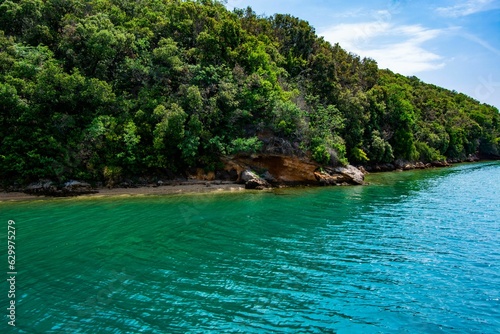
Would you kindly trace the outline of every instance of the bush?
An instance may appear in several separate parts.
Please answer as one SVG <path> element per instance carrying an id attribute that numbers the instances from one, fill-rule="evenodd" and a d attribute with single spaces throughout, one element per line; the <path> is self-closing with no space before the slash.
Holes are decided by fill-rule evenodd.
<path id="1" fill-rule="evenodd" d="M 329 164 L 331 156 L 331 155 L 328 150 L 324 144 L 321 144 L 313 149 L 312 158 L 317 162 L 321 164 L 325 165 Z"/>
<path id="2" fill-rule="evenodd" d="M 446 160 L 445 156 L 441 155 L 439 151 L 434 148 L 428 146 L 427 143 L 419 142 L 418 141 L 415 145 L 421 161 L 426 162 L 439 161 Z"/>
<path id="3" fill-rule="evenodd" d="M 112 186 L 120 181 L 122 176 L 122 168 L 117 166 L 105 166 L 103 171 L 103 175 L 105 179 L 106 183 L 106 185 L 111 187 Z"/>
<path id="4" fill-rule="evenodd" d="M 230 154 L 243 153 L 255 153 L 261 150 L 262 148 L 263 143 L 256 137 L 253 137 L 249 138 L 238 138 L 232 141 L 230 145 L 229 150 Z"/>
<path id="5" fill-rule="evenodd" d="M 369 151 L 369 158 L 374 162 L 386 162 L 384 163 L 390 162 L 394 160 L 393 150 L 391 145 L 381 137 L 379 131 L 373 131 L 372 136 L 372 140 Z"/>
<path id="6" fill-rule="evenodd" d="M 331 137 L 326 139 L 322 139 L 318 137 L 313 138 L 311 142 L 312 159 L 321 164 L 326 165 L 330 165 L 334 166 L 339 165 L 347 165 L 348 161 L 346 157 L 346 148 L 344 140 L 338 136 Z"/>
<path id="7" fill-rule="evenodd" d="M 362 163 L 366 162 L 370 160 L 366 154 L 361 148 L 357 147 L 355 147 L 352 151 L 352 157 L 353 161 L 357 162 Z"/>

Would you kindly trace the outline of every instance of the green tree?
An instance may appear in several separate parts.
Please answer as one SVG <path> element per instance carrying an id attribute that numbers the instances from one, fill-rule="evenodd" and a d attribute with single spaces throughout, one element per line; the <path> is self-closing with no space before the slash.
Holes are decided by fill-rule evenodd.
<path id="1" fill-rule="evenodd" d="M 187 115 L 181 107 L 177 104 L 173 104 L 167 109 L 164 105 L 159 105 L 154 111 L 154 115 L 159 121 L 156 125 L 153 133 L 154 135 L 153 145 L 157 153 L 159 167 L 168 167 L 174 169 L 175 164 L 174 162 L 179 153 L 178 151 L 178 147 L 185 135 L 185 129 L 184 125 L 187 118 Z"/>

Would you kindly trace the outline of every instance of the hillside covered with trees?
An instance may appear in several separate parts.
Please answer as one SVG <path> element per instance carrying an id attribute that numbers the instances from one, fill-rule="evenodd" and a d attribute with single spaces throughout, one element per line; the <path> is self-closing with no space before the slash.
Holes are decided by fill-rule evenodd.
<path id="1" fill-rule="evenodd" d="M 220 158 L 237 153 L 269 152 L 307 157 L 323 165 L 390 163 L 396 159 L 425 162 L 448 159 L 464 159 L 471 154 L 497 158 L 500 151 L 500 118 L 498 110 L 462 94 L 421 82 L 417 77 L 405 77 L 379 68 L 374 60 L 362 58 L 320 38 L 307 22 L 288 15 L 258 16 L 251 9 L 228 11 L 221 2 L 212 0 L 89 0 L 3 0 L 0 6 L 0 181 L 5 184 L 16 182 L 24 184 L 43 178 L 62 181 L 72 179 L 95 181 L 135 175 L 177 175 L 195 167 L 213 170 L 220 168 Z"/>

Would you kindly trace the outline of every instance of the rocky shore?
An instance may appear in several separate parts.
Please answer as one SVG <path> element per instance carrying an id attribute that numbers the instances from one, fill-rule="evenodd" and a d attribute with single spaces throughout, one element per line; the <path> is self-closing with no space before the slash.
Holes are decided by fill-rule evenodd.
<path id="1" fill-rule="evenodd" d="M 418 169 L 424 169 L 438 167 L 446 167 L 450 166 L 455 163 L 472 162 L 477 162 L 481 160 L 478 156 L 474 155 L 470 155 L 465 159 L 453 159 L 442 161 L 434 161 L 430 163 L 416 162 L 407 161 L 401 160 L 397 160 L 392 163 L 378 164 L 369 165 L 363 166 L 358 166 L 362 171 L 371 172 L 379 172 L 398 171 L 396 170 L 404 171 Z"/>
<path id="2" fill-rule="evenodd" d="M 245 189 L 254 189 L 258 190 L 285 187 L 300 186 L 330 186 L 363 185 L 365 174 L 374 172 L 401 171 L 449 166 L 453 163 L 464 161 L 437 161 L 431 163 L 413 162 L 397 160 L 392 163 L 357 166 L 324 167 L 306 158 L 276 154 L 255 154 L 249 155 L 230 156 L 223 159 L 224 169 L 214 172 L 206 172 L 201 169 L 192 170 L 185 176 L 172 179 L 162 179 L 157 177 L 119 180 L 105 185 L 98 183 L 93 185 L 89 183 L 75 180 L 60 183 L 50 180 L 40 180 L 25 187 L 11 187 L 0 192 L 0 200 L 33 198 L 33 196 L 64 197 L 87 195 L 87 196 L 169 194 L 193 192 L 234 191 Z M 471 155 L 465 161 L 471 162 L 480 160 L 477 156 Z"/>

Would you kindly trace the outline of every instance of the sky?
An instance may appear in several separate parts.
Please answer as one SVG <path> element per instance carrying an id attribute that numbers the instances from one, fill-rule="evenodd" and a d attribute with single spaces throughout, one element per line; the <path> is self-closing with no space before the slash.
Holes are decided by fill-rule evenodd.
<path id="1" fill-rule="evenodd" d="M 436 1 L 424 0 L 372 0 L 368 1 L 354 0 L 347 1 L 343 0 L 227 0 L 227 9 L 251 7 L 258 15 L 271 16 L 276 13 L 289 14 L 307 21 L 314 27 L 317 34 L 333 44 L 338 43 L 345 49 L 362 57 L 368 57 L 376 60 L 380 68 L 388 68 L 393 71 L 408 76 L 415 75 L 423 81 L 463 93 L 500 109 L 500 0 L 440 0 Z"/>

